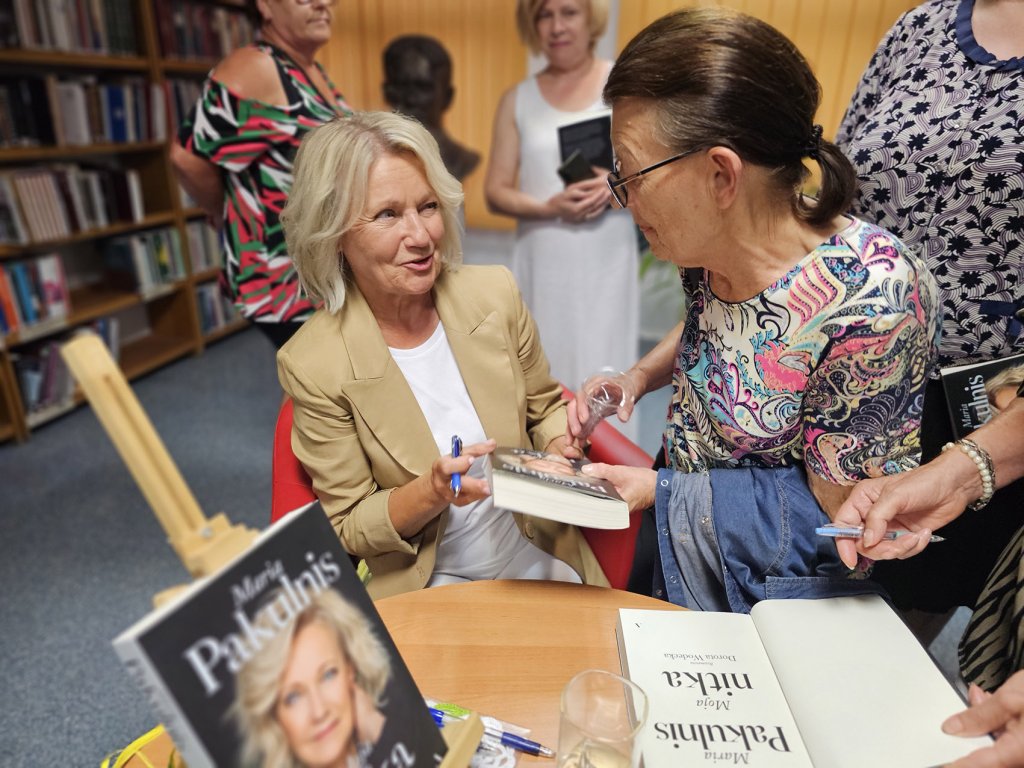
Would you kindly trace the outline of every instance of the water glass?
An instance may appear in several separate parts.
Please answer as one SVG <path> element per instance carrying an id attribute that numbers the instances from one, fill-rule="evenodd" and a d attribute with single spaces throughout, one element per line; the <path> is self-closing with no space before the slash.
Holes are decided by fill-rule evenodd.
<path id="1" fill-rule="evenodd" d="M 637 685 L 622 677 L 602 670 L 584 670 L 572 678 L 566 685 L 561 696 L 560 725 L 558 747 L 558 768 L 638 768 L 640 757 L 640 735 L 648 715 L 647 695 Z"/>

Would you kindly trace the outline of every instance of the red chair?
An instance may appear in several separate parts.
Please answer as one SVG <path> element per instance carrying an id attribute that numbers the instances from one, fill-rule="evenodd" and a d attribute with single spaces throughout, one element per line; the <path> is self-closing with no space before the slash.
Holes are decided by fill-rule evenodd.
<path id="1" fill-rule="evenodd" d="M 271 523 L 289 512 L 315 500 L 309 476 L 291 450 L 291 434 L 293 405 L 291 399 L 285 399 L 280 410 L 275 429 L 272 463 L 272 494 Z M 632 564 L 636 538 L 640 527 L 641 513 L 635 512 L 630 515 L 630 526 L 624 530 L 581 529 L 612 587 L 622 589 L 626 587 Z M 592 435 L 588 455 L 591 461 L 651 468 L 654 459 L 607 423 L 600 423 Z"/>

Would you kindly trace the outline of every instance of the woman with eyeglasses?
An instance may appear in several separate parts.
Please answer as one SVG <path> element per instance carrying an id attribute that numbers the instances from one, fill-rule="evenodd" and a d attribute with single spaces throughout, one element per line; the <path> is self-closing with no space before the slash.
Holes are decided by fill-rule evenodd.
<path id="1" fill-rule="evenodd" d="M 517 28 L 524 43 L 547 60 L 544 69 L 505 92 L 497 110 L 485 184 L 485 195 L 490 209 L 518 220 L 512 264 L 513 273 L 539 328 L 553 376 L 572 388 L 580 385 L 586 377 L 607 366 L 622 370 L 636 358 L 638 339 L 638 246 L 635 228 L 627 214 L 609 208 L 610 195 L 603 179 L 609 168 L 592 169 L 593 177 L 566 184 L 557 172 L 561 162 L 558 128 L 608 113 L 600 95 L 612 63 L 595 56 L 594 46 L 607 26 L 608 0 L 517 0 Z"/>
<path id="2" fill-rule="evenodd" d="M 592 473 L 612 480 L 634 510 L 654 507 L 658 538 L 640 539 L 660 548 L 661 576 L 682 578 L 686 589 L 714 593 L 702 606 L 735 607 L 725 596 L 742 571 L 762 596 L 781 596 L 790 585 L 773 583 L 782 557 L 794 554 L 792 576 L 847 575 L 831 542 L 815 535 L 859 479 L 899 472 L 918 465 L 922 392 L 935 358 L 938 329 L 935 284 L 922 261 L 889 232 L 846 215 L 856 183 L 850 163 L 814 122 L 821 89 L 801 53 L 779 31 L 752 17 L 717 7 L 674 11 L 641 31 L 618 57 L 603 93 L 612 110 L 612 139 L 617 161 L 607 181 L 617 204 L 629 210 L 657 256 L 679 266 L 688 303 L 685 319 L 620 379 L 629 392 L 618 417 L 628 419 L 637 398 L 671 382 L 672 392 L 663 446 L 668 469 L 658 471 L 592 464 Z M 584 398 L 578 396 L 569 411 L 569 436 L 575 438 L 588 415 Z M 805 162 L 821 169 L 817 198 L 802 193 L 810 174 Z M 721 509 L 720 500 L 744 498 L 741 508 Z M 764 554 L 763 572 L 751 566 Z M 726 552 L 725 538 L 737 545 Z"/>
<path id="3" fill-rule="evenodd" d="M 293 183 L 292 166 L 299 144 L 309 129 L 352 111 L 314 56 L 330 40 L 333 0 L 249 0 L 260 21 L 259 42 L 237 49 L 214 67 L 202 88 L 201 96 L 179 131 L 179 142 L 171 145 L 171 160 L 184 189 L 206 213 L 211 224 L 219 229 L 224 256 L 222 283 L 240 313 L 252 321 L 279 348 L 315 310 L 312 302 L 300 293 L 297 273 L 289 259 L 279 218 Z"/>

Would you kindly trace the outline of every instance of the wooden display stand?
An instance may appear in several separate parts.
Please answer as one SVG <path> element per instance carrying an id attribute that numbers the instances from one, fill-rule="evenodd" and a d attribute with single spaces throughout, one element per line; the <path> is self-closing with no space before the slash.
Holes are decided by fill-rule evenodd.
<path id="1" fill-rule="evenodd" d="M 203 513 L 120 369 L 99 337 L 91 332 L 82 332 L 61 347 L 61 354 L 166 533 L 171 546 L 194 579 L 211 575 L 251 545 L 258 532 L 240 525 L 232 525 L 222 512 L 208 519 Z M 474 713 L 466 720 L 448 724 L 441 730 L 449 749 L 440 768 L 466 768 L 482 739 L 484 727 L 480 717 Z M 185 766 L 166 733 L 151 733 L 136 742 L 112 764 L 113 768 L 133 768 L 144 765 Z M 153 601 L 158 605 L 171 598 L 187 584 L 157 593 Z"/>
<path id="2" fill-rule="evenodd" d="M 98 336 L 90 332 L 82 332 L 61 347 L 62 356 L 81 387 L 103 426 L 168 536 L 169 543 L 194 579 L 210 575 L 251 544 L 258 532 L 239 525 L 232 525 L 222 512 L 208 519 L 203 513 L 121 371 Z M 160 604 L 184 587 L 180 586 L 157 594 L 153 602 Z"/>

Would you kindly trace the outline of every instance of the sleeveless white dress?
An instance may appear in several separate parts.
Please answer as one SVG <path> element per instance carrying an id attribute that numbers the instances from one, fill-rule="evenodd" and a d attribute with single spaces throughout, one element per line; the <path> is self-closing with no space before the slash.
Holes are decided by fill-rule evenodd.
<path id="1" fill-rule="evenodd" d="M 524 298 L 537 323 L 553 376 L 574 390 L 584 379 L 607 365 L 622 371 L 638 360 L 638 244 L 636 228 L 628 211 L 609 208 L 595 221 L 576 224 L 554 220 L 539 221 L 521 220 L 518 225 L 512 267 Z M 545 201 L 565 187 L 556 170 L 560 163 L 557 127 L 609 112 L 599 98 L 587 109 L 577 112 L 558 111 L 544 100 L 534 76 L 516 86 L 515 119 L 520 137 L 520 189 L 534 197 Z M 632 423 L 623 426 L 614 416 L 608 421 L 630 436 L 636 433 Z"/>

